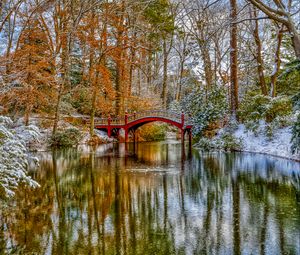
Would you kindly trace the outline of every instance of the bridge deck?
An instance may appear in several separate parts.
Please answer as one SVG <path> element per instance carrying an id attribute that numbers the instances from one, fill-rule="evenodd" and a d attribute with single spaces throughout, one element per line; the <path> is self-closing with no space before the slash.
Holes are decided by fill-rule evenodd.
<path id="1" fill-rule="evenodd" d="M 138 127 L 147 123 L 157 121 L 168 123 L 177 127 L 181 130 L 183 140 L 185 132 L 188 132 L 191 141 L 191 133 L 192 125 L 190 120 L 188 116 L 183 113 L 179 114 L 175 112 L 159 110 L 154 110 L 152 111 L 146 111 L 137 113 L 135 112 L 131 114 L 125 113 L 124 117 L 120 117 L 112 118 L 111 117 L 105 118 L 95 118 L 95 122 L 94 124 L 95 128 L 100 129 L 107 130 L 109 136 L 111 136 L 113 130 L 118 129 L 117 133 L 121 129 L 125 129 L 125 142 L 128 138 L 128 133 L 131 131 L 135 132 Z M 89 120 L 86 121 L 89 122 Z"/>

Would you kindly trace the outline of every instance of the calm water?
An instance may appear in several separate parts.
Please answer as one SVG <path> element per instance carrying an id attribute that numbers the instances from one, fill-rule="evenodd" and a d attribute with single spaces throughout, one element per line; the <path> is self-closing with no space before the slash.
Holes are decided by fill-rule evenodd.
<path id="1" fill-rule="evenodd" d="M 39 154 L 41 161 L 39 170 L 32 171 L 33 177 L 41 184 L 41 188 L 34 190 L 23 188 L 18 193 L 9 210 L 0 210 L 0 254 L 149 254 L 300 254 L 300 163 L 261 155 L 241 153 L 224 153 L 202 154 L 196 151 L 182 155 L 181 145 L 173 142 L 139 143 L 135 148 L 131 145 L 126 150 L 124 145 L 106 145 L 95 148 L 87 147 Z"/>

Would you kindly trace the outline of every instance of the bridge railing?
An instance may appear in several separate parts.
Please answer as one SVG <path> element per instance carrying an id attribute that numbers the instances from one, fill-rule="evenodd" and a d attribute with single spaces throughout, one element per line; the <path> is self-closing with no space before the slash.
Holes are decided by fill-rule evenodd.
<path id="1" fill-rule="evenodd" d="M 107 125 L 108 123 L 108 119 L 106 118 L 95 118 L 95 124 L 102 125 Z"/>
<path id="2" fill-rule="evenodd" d="M 188 116 L 176 113 L 177 112 L 158 110 L 150 110 L 152 111 L 147 111 L 139 112 L 128 114 L 123 117 L 111 118 L 95 118 L 95 124 L 98 125 L 125 125 L 126 120 L 127 118 L 127 123 L 129 123 L 136 120 L 148 117 L 156 117 L 168 119 L 180 123 L 184 120 L 185 126 L 191 124 Z"/>
<path id="3" fill-rule="evenodd" d="M 181 122 L 181 114 L 176 113 L 174 112 L 158 110 L 155 110 L 151 111 L 147 111 L 139 112 L 128 115 L 128 122 L 131 122 L 135 120 L 141 119 L 147 117 L 157 117 L 164 118 L 176 121 L 177 122 Z"/>

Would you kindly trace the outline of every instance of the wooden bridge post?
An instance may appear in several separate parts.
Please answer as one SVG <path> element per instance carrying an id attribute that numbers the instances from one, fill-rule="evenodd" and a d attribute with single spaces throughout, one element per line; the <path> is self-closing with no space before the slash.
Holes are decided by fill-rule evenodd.
<path id="1" fill-rule="evenodd" d="M 111 117 L 109 113 L 108 120 L 108 126 L 107 131 L 109 139 L 111 136 L 111 126 L 110 128 L 111 122 Z"/>
<path id="2" fill-rule="evenodd" d="M 181 116 L 181 141 L 183 145 L 184 143 L 184 137 L 185 133 L 184 124 L 184 114 L 182 111 Z"/>
<path id="3" fill-rule="evenodd" d="M 125 143 L 129 142 L 128 141 L 128 131 L 129 131 L 127 127 L 128 119 L 128 113 L 126 110 L 125 115 L 125 120 L 124 118 L 125 122 L 125 128 L 124 126 L 125 132 Z"/>
<path id="4" fill-rule="evenodd" d="M 189 140 L 189 146 L 188 151 L 189 159 L 191 157 L 192 153 L 192 130 L 190 129 L 188 130 Z"/>
<path id="5" fill-rule="evenodd" d="M 192 144 L 192 132 L 190 128 L 188 132 L 189 136 L 189 146 L 193 145 Z"/>
<path id="6" fill-rule="evenodd" d="M 185 132 L 184 128 L 181 128 L 181 140 L 182 144 L 184 144 L 184 140 Z"/>

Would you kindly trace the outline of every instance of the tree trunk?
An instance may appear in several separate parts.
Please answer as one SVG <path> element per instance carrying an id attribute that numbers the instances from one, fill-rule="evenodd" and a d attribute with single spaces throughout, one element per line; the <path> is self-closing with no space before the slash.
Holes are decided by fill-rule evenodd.
<path id="1" fill-rule="evenodd" d="M 162 92 L 162 96 L 161 96 L 163 103 L 163 108 L 166 109 L 167 107 L 167 77 L 168 59 L 168 54 L 167 50 L 166 39 L 164 39 L 163 42 L 163 77 Z"/>
<path id="2" fill-rule="evenodd" d="M 300 35 L 295 26 L 294 23 L 291 18 L 289 14 L 288 16 L 288 19 L 289 23 L 288 27 L 291 37 L 292 43 L 293 49 L 294 47 L 295 54 L 298 60 L 300 60 Z"/>
<path id="3" fill-rule="evenodd" d="M 124 91 L 123 87 L 124 85 L 122 81 L 123 74 L 123 70 L 124 71 L 122 66 L 124 65 L 123 61 L 123 34 L 124 26 L 123 28 L 124 17 L 123 17 L 125 9 L 125 5 L 124 1 L 122 1 L 122 5 L 120 11 L 121 17 L 120 15 L 119 21 L 117 26 L 118 32 L 117 30 L 117 35 L 116 42 L 117 40 L 117 45 L 116 52 L 117 50 L 116 57 L 116 87 L 115 85 L 116 90 L 115 109 L 115 113 L 118 117 L 121 113 L 121 108 L 122 104 L 121 100 L 123 100 L 124 96 L 125 95 L 122 95 Z"/>
<path id="4" fill-rule="evenodd" d="M 292 37 L 293 46 L 294 48 L 297 59 L 300 60 L 300 35 L 298 33 L 294 33 Z"/>
<path id="5" fill-rule="evenodd" d="M 63 88 L 63 84 L 61 83 L 59 86 L 57 99 L 55 107 L 55 115 L 53 125 L 52 135 L 56 135 L 54 134 L 56 133 L 59 119 L 59 111 L 61 100 Z"/>
<path id="6" fill-rule="evenodd" d="M 28 126 L 29 124 L 29 120 L 31 112 L 31 107 L 28 103 L 26 106 L 24 117 L 24 122 L 25 126 Z"/>
<path id="7" fill-rule="evenodd" d="M 253 31 L 253 35 L 255 40 L 256 46 L 256 56 L 255 56 L 257 63 L 257 68 L 259 80 L 259 82 L 261 89 L 263 95 L 267 95 L 267 89 L 264 74 L 264 65 L 262 56 L 261 51 L 262 47 L 261 42 L 259 35 L 259 31 L 258 20 L 255 20 L 255 25 Z M 255 18 L 257 18 L 257 13 L 256 8 L 253 8 L 254 19 Z"/>
<path id="8" fill-rule="evenodd" d="M 180 62 L 180 68 L 179 81 L 178 88 L 176 96 L 176 101 L 180 101 L 181 97 L 182 85 L 182 81 L 183 77 L 184 69 L 185 56 L 182 56 L 182 58 Z"/>
<path id="9" fill-rule="evenodd" d="M 97 71 L 96 77 L 97 78 L 93 77 L 94 73 L 94 67 L 95 69 L 94 62 L 94 57 L 95 55 L 94 48 L 91 44 L 90 46 L 89 59 L 89 85 L 91 86 L 92 90 L 92 100 L 91 104 L 90 121 L 90 134 L 91 138 L 94 134 L 95 112 L 96 110 L 97 84 L 98 70 Z M 95 37 L 95 27 L 92 25 L 90 31 L 90 37 L 94 39 Z M 95 23 L 95 13 L 93 10 L 92 13 L 91 20 L 92 24 L 93 24 Z"/>
<path id="10" fill-rule="evenodd" d="M 197 25 L 199 36 L 197 40 L 201 52 L 202 62 L 203 60 L 205 78 L 206 84 L 206 90 L 210 90 L 212 83 L 212 75 L 213 77 L 212 69 L 212 65 L 210 57 L 209 48 L 209 43 L 207 40 L 205 32 L 205 26 L 202 22 Z"/>
<path id="11" fill-rule="evenodd" d="M 277 43 L 276 47 L 274 65 L 274 69 L 271 75 L 271 95 L 272 97 L 276 97 L 276 86 L 278 73 L 280 69 L 281 60 L 280 57 L 280 49 L 282 41 L 283 35 L 283 31 L 284 27 L 282 24 L 281 28 L 278 29 L 277 36 Z"/>
<path id="12" fill-rule="evenodd" d="M 201 53 L 204 64 L 205 81 L 206 81 L 207 90 L 210 90 L 212 83 L 212 66 L 209 51 L 207 47 L 207 46 L 202 44 L 201 48 L 200 46 L 201 52 Z"/>
<path id="13" fill-rule="evenodd" d="M 238 65 L 237 58 L 238 54 L 237 43 L 237 25 L 236 21 L 237 17 L 237 4 L 236 0 L 230 0 L 231 9 L 230 14 L 231 23 L 230 27 L 231 29 L 230 48 L 230 65 L 231 63 L 230 70 L 230 77 L 231 99 L 231 113 L 234 118 L 236 118 L 236 112 L 238 108 Z"/>
<path id="14" fill-rule="evenodd" d="M 55 109 L 55 114 L 52 133 L 53 135 L 56 133 L 60 115 L 60 107 L 62 96 L 64 91 L 64 88 L 68 86 L 69 84 L 69 62 L 70 50 L 72 43 L 72 39 L 70 31 L 68 27 L 68 21 L 69 21 L 65 16 L 64 18 L 61 25 L 61 30 L 59 30 L 57 35 L 59 38 L 60 43 L 61 41 L 61 53 L 60 57 L 61 61 L 61 66 L 56 69 L 61 69 L 60 73 L 59 73 L 61 77 L 61 81 L 59 85 L 57 99 Z"/>

